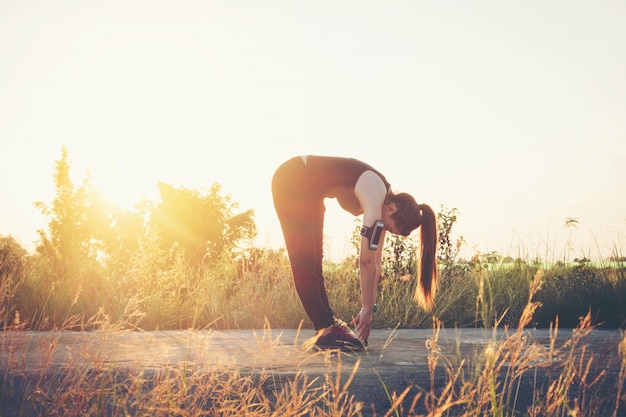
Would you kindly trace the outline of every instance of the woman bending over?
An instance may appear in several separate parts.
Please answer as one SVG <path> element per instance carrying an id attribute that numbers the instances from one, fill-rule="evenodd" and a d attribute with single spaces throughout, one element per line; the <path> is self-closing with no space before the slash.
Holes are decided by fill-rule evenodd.
<path id="1" fill-rule="evenodd" d="M 360 350 L 366 345 L 370 333 L 378 283 L 381 273 L 381 261 L 382 247 L 386 232 L 407 236 L 415 229 L 421 228 L 421 253 L 419 277 L 414 299 L 425 310 L 431 311 L 436 291 L 437 273 L 435 252 L 437 244 L 436 217 L 432 209 L 426 204 L 418 204 L 411 195 L 404 193 L 393 193 L 384 175 L 369 165 L 356 159 L 311 155 L 294 157 L 285 162 L 276 170 L 272 182 L 272 190 L 275 209 L 280 222 L 292 270 L 296 289 L 305 311 L 316 329 L 316 346 L 321 349 L 343 349 Z M 362 236 L 359 259 L 362 308 L 351 324 L 356 327 L 358 338 L 335 318 L 329 303 L 322 273 L 322 251 L 325 198 L 336 198 L 341 207 L 356 216 L 363 215 Z"/>

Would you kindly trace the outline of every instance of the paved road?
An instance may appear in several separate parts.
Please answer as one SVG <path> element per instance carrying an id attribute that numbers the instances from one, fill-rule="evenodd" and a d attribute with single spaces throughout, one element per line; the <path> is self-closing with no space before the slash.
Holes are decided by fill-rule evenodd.
<path id="1" fill-rule="evenodd" d="M 311 377 L 323 376 L 337 368 L 337 353 L 334 357 L 303 350 L 303 343 L 314 335 L 311 330 L 274 329 L 270 331 L 258 330 L 211 331 L 103 332 L 12 332 L 0 333 L 0 373 L 6 378 L 17 373 L 23 378 L 40 378 L 42 373 L 58 375 L 71 367 L 94 366 L 100 369 L 113 368 L 155 370 L 170 365 L 193 363 L 197 368 L 233 367 L 243 372 L 269 372 L 273 375 L 272 382 L 286 381 L 299 371 Z M 471 329 L 442 329 L 435 340 L 433 330 L 374 330 L 370 336 L 369 347 L 364 353 L 341 353 L 342 373 L 347 377 L 358 361 L 360 365 L 350 386 L 350 393 L 366 404 L 364 415 L 368 415 L 372 403 L 378 416 L 390 407 L 386 391 L 399 393 L 411 385 L 413 392 L 407 397 L 410 401 L 418 391 L 430 389 L 431 381 L 428 365 L 429 352 L 438 352 L 439 362 L 434 374 L 434 384 L 440 390 L 449 380 L 444 366 L 446 362 L 457 365 L 463 361 L 468 370 L 480 367 L 481 356 L 495 341 L 503 338 L 505 333 Z M 595 356 L 593 372 L 607 371 L 611 383 L 616 383 L 619 367 L 618 346 L 622 338 L 620 332 L 594 330 L 579 343 L 586 346 L 585 357 Z M 525 343 L 534 346 L 535 352 L 549 348 L 551 336 L 547 329 L 524 332 Z M 562 356 L 568 353 L 566 341 L 572 337 L 572 330 L 561 329 L 554 343 L 556 347 L 563 347 Z M 557 367 L 561 363 L 557 357 L 552 366 Z M 539 358 L 536 366 L 546 365 L 539 362 L 546 360 Z M 12 396 L 25 395 L 29 393 L 17 393 Z M 523 392 L 517 396 L 523 400 Z"/>

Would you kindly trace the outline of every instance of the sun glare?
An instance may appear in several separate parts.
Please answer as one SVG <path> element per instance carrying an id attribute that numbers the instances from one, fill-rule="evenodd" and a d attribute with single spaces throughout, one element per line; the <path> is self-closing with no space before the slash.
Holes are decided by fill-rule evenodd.
<path id="1" fill-rule="evenodd" d="M 72 157 L 70 149 L 70 157 L 76 164 L 77 169 L 76 174 L 75 184 L 79 184 L 83 178 L 87 178 L 90 183 L 100 194 L 107 202 L 112 204 L 121 209 L 126 210 L 131 209 L 144 198 L 153 199 L 156 192 L 156 180 L 151 180 L 150 175 L 147 171 L 138 165 L 132 174 L 128 168 L 119 165 L 114 162 L 89 164 L 88 157 L 81 161 L 80 156 Z M 74 172 L 74 163 L 72 169 Z"/>

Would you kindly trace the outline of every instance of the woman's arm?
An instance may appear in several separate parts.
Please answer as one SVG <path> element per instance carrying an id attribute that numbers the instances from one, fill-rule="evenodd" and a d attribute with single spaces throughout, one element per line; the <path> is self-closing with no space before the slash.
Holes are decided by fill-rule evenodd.
<path id="1" fill-rule="evenodd" d="M 382 244 L 385 234 L 384 228 L 380 236 L 378 248 L 374 250 L 370 249 L 370 243 L 368 237 L 362 236 L 359 260 L 362 298 L 362 308 L 354 322 L 358 333 L 362 340 L 367 341 L 371 329 L 373 308 L 376 300 L 377 287 L 381 271 Z M 376 221 L 382 219 L 382 209 L 387 193 L 386 186 L 380 177 L 372 171 L 365 171 L 355 185 L 355 193 L 363 210 L 363 227 L 373 227 Z"/>

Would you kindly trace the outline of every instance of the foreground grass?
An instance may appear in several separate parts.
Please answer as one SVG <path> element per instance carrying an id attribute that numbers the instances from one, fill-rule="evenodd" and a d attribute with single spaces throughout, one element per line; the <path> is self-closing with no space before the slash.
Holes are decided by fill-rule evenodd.
<path id="1" fill-rule="evenodd" d="M 242 371 L 224 366 L 209 369 L 191 361 L 164 366 L 157 369 L 116 368 L 107 365 L 106 354 L 99 343 L 86 344 L 80 352 L 75 352 L 60 366 L 50 359 L 61 332 L 50 332 L 49 345 L 41 359 L 42 367 L 34 373 L 24 361 L 20 345 L 11 338 L 14 330 L 5 331 L 1 360 L 0 415 L 40 416 L 73 415 L 119 416 L 359 416 L 376 414 L 367 403 L 355 400 L 350 388 L 357 376 L 360 360 L 349 369 L 342 364 L 341 356 L 329 353 L 310 353 L 327 356 L 328 372 L 320 377 L 311 377 L 302 369 L 294 369 L 294 377 L 278 379 L 264 369 Z M 516 328 L 505 327 L 471 357 L 445 353 L 439 348 L 439 335 L 442 323 L 436 319 L 432 327 L 432 337 L 427 345 L 429 373 L 417 387 L 408 386 L 402 392 L 388 392 L 389 405 L 383 414 L 387 416 L 613 416 L 624 415 L 626 397 L 623 391 L 626 374 L 626 336 L 621 339 L 609 362 L 599 364 L 587 348 L 585 339 L 594 329 L 589 314 L 582 318 L 569 339 L 557 339 L 558 325 L 553 325 L 549 345 L 537 344 L 526 329 L 541 306 L 534 298 L 544 284 L 542 272 L 537 272 L 529 286 L 528 297 Z M 120 330 L 102 315 L 91 319 L 102 329 L 97 334 L 103 337 Z M 257 339 L 258 350 L 273 350 L 276 342 L 267 323 L 264 336 Z M 521 395 L 524 386 L 531 386 L 531 394 Z M 385 381 L 381 379 L 381 389 L 386 390 Z M 295 349 L 305 348 L 296 342 Z"/>
<path id="2" fill-rule="evenodd" d="M 432 328 L 433 336 L 429 347 L 429 376 L 415 391 L 389 392 L 388 416 L 625 416 L 623 384 L 626 373 L 626 340 L 611 348 L 617 361 L 602 365 L 586 351 L 584 338 L 598 326 L 617 328 L 626 324 L 626 270 L 623 265 L 558 265 L 550 268 L 522 261 L 510 265 L 454 264 L 442 268 L 435 311 L 430 315 L 418 309 L 412 301 L 415 282 L 406 273 L 389 273 L 380 282 L 375 328 Z M 275 328 L 298 328 L 305 315 L 296 296 L 286 255 L 280 251 L 253 250 L 234 261 L 226 259 L 208 267 L 192 268 L 176 253 L 165 255 L 147 249 L 124 263 L 106 262 L 101 265 L 73 264 L 71 270 L 53 273 L 39 257 L 2 270 L 0 285 L 0 319 L 5 337 L 22 330 L 68 331 L 73 330 L 96 330 L 103 332 L 166 329 L 259 329 L 270 323 Z M 29 374 L 19 346 L 8 344 L 2 348 L 1 415 L 144 415 L 353 416 L 368 415 L 370 405 L 355 400 L 349 389 L 359 366 L 349 369 L 331 358 L 328 374 L 315 380 L 300 369 L 288 380 L 278 380 L 262 369 L 244 373 L 236 369 L 204 369 L 193 363 L 175 364 L 158 369 L 107 369 L 102 350 L 76 352 L 90 361 L 77 363 L 71 357 L 60 369 L 42 357 L 43 367 L 38 375 Z M 340 264 L 324 264 L 331 304 L 338 316 L 348 321 L 361 304 L 358 272 L 353 259 Z M 438 348 L 437 339 L 441 327 L 495 328 L 493 341 L 473 357 L 447 356 Z M 549 346 L 540 346 L 524 330 L 535 327 L 551 328 L 556 337 Z M 559 345 L 556 336 L 559 327 L 576 328 L 571 339 Z M 520 398 L 520 387 L 529 384 L 533 387 L 531 398 Z M 54 337 L 45 351 L 54 350 Z"/>

